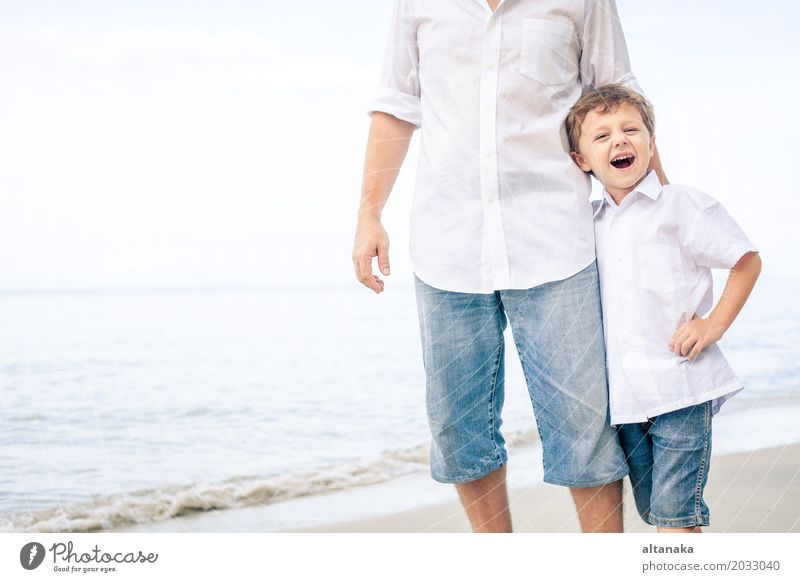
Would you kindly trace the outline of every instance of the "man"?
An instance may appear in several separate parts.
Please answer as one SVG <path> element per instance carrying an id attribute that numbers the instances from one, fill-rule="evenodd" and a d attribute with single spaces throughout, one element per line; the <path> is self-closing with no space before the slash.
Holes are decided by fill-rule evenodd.
<path id="1" fill-rule="evenodd" d="M 608 423 L 605 362 L 588 179 L 571 161 L 563 122 L 569 109 L 581 94 L 596 86 L 618 81 L 642 92 L 631 73 L 626 46 L 613 0 L 446 0 L 397 0 L 379 89 L 369 109 L 372 115 L 353 258 L 358 280 L 378 294 L 384 290 L 384 281 L 372 272 L 372 258 L 377 256 L 380 272 L 389 276 L 388 237 L 380 218 L 415 129 L 423 128 L 412 215 L 411 243 L 426 380 L 428 421 L 432 432 L 431 471 L 434 479 L 455 485 L 474 531 L 512 531 L 505 479 L 506 450 L 500 430 L 503 399 L 503 330 L 510 321 L 534 408 L 543 449 L 545 482 L 570 487 L 583 531 L 622 531 L 621 479 L 629 472 L 616 435 Z M 653 165 L 665 183 L 656 152 Z"/>

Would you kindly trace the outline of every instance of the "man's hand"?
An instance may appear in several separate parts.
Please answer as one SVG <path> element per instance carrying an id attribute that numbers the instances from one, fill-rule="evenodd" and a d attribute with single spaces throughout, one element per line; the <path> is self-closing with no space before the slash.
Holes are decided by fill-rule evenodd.
<path id="1" fill-rule="evenodd" d="M 669 345 L 669 350 L 677 355 L 687 357 L 689 361 L 693 361 L 700 354 L 702 350 L 716 342 L 721 338 L 724 332 L 724 327 L 715 323 L 712 318 L 703 319 L 695 314 L 691 320 L 679 326 L 670 340 Z"/>
<path id="2" fill-rule="evenodd" d="M 355 239 L 352 257 L 357 279 L 364 285 L 378 294 L 384 290 L 384 281 L 372 273 L 372 258 L 378 256 L 378 268 L 383 274 L 388 276 L 390 272 L 388 251 L 389 247 L 389 241 L 388 236 L 379 219 L 369 219 L 359 220 Z"/>

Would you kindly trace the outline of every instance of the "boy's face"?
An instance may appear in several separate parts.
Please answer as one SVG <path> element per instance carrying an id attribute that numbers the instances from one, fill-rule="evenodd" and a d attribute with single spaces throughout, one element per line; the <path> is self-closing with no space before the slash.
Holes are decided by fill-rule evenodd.
<path id="1" fill-rule="evenodd" d="M 595 176 L 615 199 L 628 194 L 645 175 L 655 149 L 655 137 L 650 135 L 637 108 L 627 103 L 622 103 L 614 109 L 602 115 L 597 109 L 588 113 L 581 127 L 581 134 L 578 145 L 579 152 L 572 152 L 571 156 L 583 171 L 592 171 Z"/>

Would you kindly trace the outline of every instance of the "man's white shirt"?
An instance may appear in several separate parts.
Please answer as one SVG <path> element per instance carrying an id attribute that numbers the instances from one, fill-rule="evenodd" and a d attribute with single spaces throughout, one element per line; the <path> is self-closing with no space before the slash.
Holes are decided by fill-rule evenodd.
<path id="1" fill-rule="evenodd" d="M 694 188 L 676 185 L 662 186 L 655 172 L 651 170 L 642 182 L 617 205 L 606 191 L 602 200 L 594 202 L 594 221 L 608 367 L 611 424 L 642 422 L 657 415 L 712 400 L 712 412 L 716 413 L 723 402 L 743 387 L 716 344 L 709 346 L 692 362 L 671 352 L 668 343 L 676 328 L 695 314 L 702 317 L 713 307 L 711 268 L 731 269 L 746 252 L 758 251 L 738 225 L 715 199 Z"/>
<path id="2" fill-rule="evenodd" d="M 589 179 L 570 159 L 564 121 L 570 107 L 585 91 L 615 81 L 641 91 L 631 71 L 624 38 L 614 0 L 502 0 L 493 14 L 486 0 L 397 0 L 380 85 L 368 110 L 384 112 L 422 128 L 411 220 L 410 252 L 415 275 L 432 287 L 457 292 L 486 293 L 504 289 L 523 289 L 572 276 L 595 259 Z"/>

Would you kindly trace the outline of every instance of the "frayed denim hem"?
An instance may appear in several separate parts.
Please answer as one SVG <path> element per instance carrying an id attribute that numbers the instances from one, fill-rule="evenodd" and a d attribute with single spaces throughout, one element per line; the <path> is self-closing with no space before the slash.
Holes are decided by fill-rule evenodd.
<path id="1" fill-rule="evenodd" d="M 591 488 L 616 482 L 622 479 L 629 474 L 629 471 L 626 467 L 626 469 L 614 477 L 590 481 L 570 481 L 554 479 L 546 475 L 544 476 L 543 480 L 545 483 L 572 488 Z"/>
<path id="2" fill-rule="evenodd" d="M 431 474 L 432 479 L 440 483 L 449 484 L 461 484 L 475 481 L 503 467 L 507 462 L 505 455 L 497 461 L 478 470 L 460 474 L 453 476 L 437 474 L 432 471 Z"/>
<path id="3" fill-rule="evenodd" d="M 708 515 L 696 515 L 678 518 L 665 518 L 656 516 L 651 513 L 649 517 L 649 523 L 654 526 L 672 528 L 679 528 L 699 526 L 709 526 L 710 522 Z"/>

